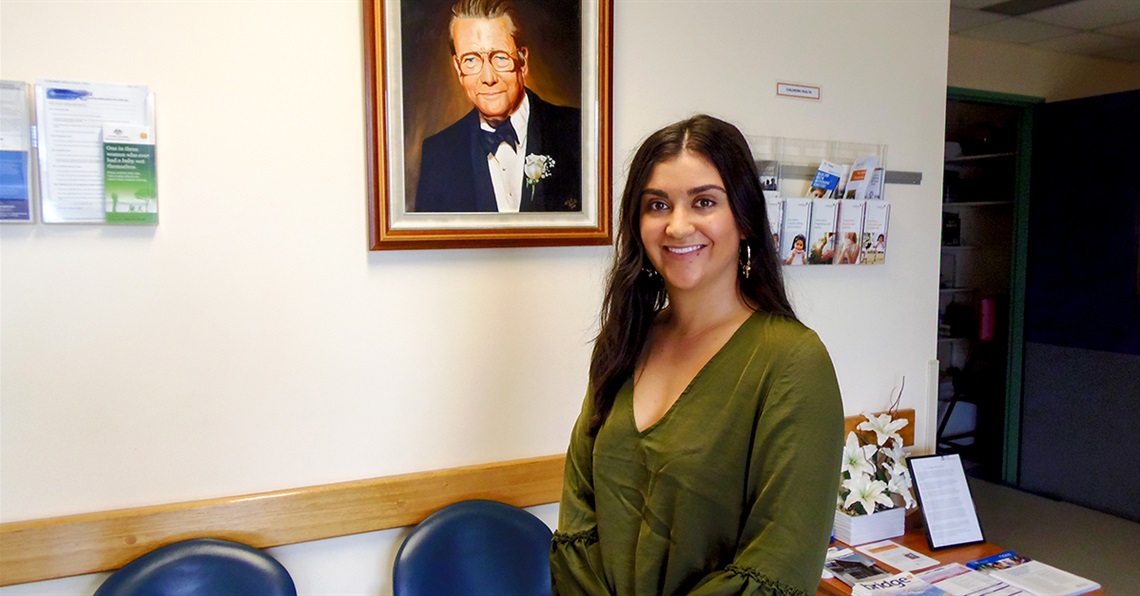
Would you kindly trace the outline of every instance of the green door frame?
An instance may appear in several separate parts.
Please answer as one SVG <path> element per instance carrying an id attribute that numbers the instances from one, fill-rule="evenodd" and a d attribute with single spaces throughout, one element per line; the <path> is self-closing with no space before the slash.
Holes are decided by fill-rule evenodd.
<path id="1" fill-rule="evenodd" d="M 1032 156 L 1034 107 L 1044 103 L 1044 98 L 952 87 L 948 87 L 947 100 L 1004 105 L 1021 108 L 1019 124 L 1014 196 L 1010 278 L 1009 332 L 1009 349 L 1007 362 L 1002 464 L 1002 482 L 1016 486 L 1019 482 L 1021 409 L 1024 363 L 1024 321 L 1028 236 L 1030 180 Z"/>

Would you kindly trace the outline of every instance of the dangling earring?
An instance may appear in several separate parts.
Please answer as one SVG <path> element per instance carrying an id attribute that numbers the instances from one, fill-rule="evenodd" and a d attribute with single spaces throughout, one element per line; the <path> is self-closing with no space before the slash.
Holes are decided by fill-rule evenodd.
<path id="1" fill-rule="evenodd" d="M 642 272 L 645 276 L 651 280 L 657 277 L 660 274 L 650 265 L 646 265 L 642 267 Z"/>
<path id="2" fill-rule="evenodd" d="M 744 278 L 747 279 L 749 278 L 751 269 L 751 256 L 750 245 L 746 242 L 744 243 L 745 255 L 744 260 L 742 264 L 741 271 Z"/>

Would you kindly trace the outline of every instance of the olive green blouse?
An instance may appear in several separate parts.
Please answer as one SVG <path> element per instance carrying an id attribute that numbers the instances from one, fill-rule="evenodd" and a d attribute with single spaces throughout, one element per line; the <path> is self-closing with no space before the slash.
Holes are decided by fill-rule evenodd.
<path id="1" fill-rule="evenodd" d="M 592 405 L 588 398 L 573 431 L 567 457 L 557 532 L 552 545 L 551 564 L 554 594 L 623 595 L 704 594 L 811 594 L 817 588 L 836 506 L 844 417 L 838 385 L 829 355 L 816 334 L 796 321 L 758 312 L 749 318 L 693 379 L 670 410 L 654 425 L 639 433 L 633 415 L 632 380 L 628 380 L 617 395 L 611 412 L 595 438 L 586 433 Z"/>

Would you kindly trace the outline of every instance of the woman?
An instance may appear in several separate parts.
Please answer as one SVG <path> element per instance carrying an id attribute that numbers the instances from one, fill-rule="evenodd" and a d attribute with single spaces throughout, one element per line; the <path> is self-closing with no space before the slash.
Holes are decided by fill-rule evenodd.
<path id="1" fill-rule="evenodd" d="M 552 575 L 556 594 L 813 594 L 819 580 L 837 497 L 843 421 L 838 387 L 830 359 L 816 334 L 797 321 L 786 296 L 759 183 L 745 139 L 733 125 L 707 116 L 697 116 L 656 131 L 640 146 L 631 165 L 623 197 L 618 243 L 590 368 L 590 389 L 573 432 L 567 458 L 559 524 L 552 548 Z"/>

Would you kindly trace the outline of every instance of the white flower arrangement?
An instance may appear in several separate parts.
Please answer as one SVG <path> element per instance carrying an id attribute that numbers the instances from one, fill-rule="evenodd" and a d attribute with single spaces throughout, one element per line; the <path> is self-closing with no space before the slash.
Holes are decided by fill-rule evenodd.
<path id="1" fill-rule="evenodd" d="M 531 154 L 526 156 L 524 164 L 524 173 L 527 186 L 532 187 L 532 192 L 535 185 L 542 179 L 550 176 L 553 172 L 555 161 L 551 156 Z"/>
<path id="2" fill-rule="evenodd" d="M 906 419 L 895 420 L 889 412 L 877 416 L 865 413 L 867 420 L 856 427 L 859 432 L 849 432 L 843 452 L 841 471 L 841 484 L 837 504 L 839 510 L 851 515 L 862 515 L 902 506 L 909 509 L 915 506 L 912 490 L 912 482 L 906 463 L 903 441 L 898 431 L 909 423 Z"/>

